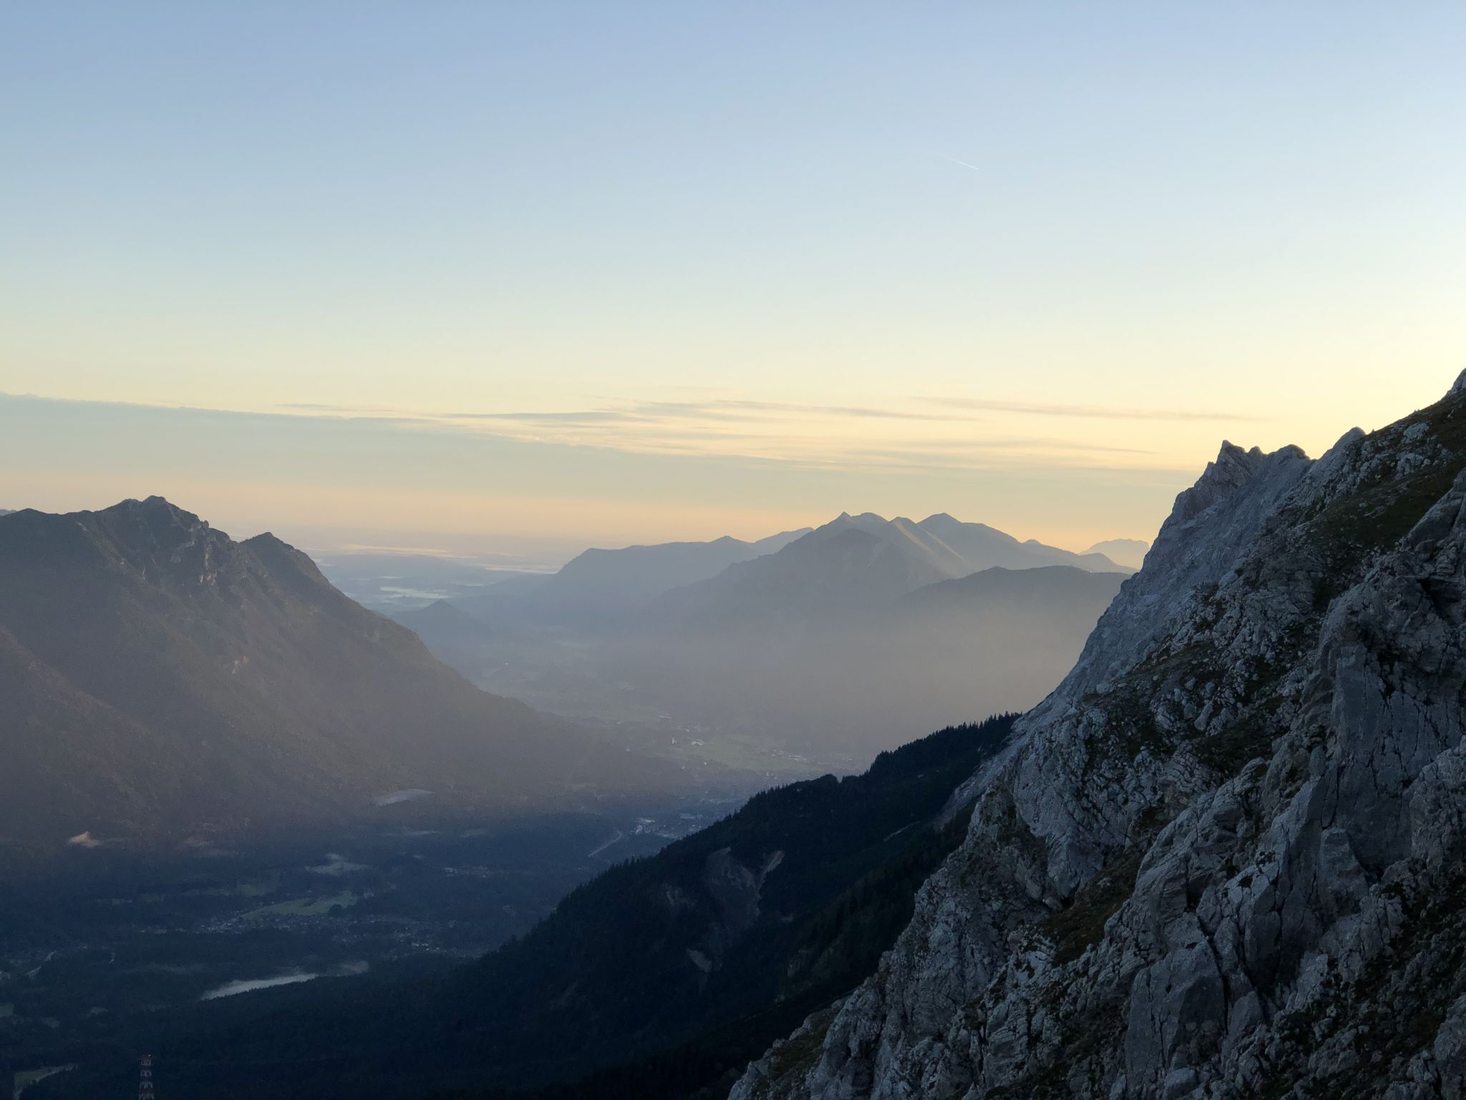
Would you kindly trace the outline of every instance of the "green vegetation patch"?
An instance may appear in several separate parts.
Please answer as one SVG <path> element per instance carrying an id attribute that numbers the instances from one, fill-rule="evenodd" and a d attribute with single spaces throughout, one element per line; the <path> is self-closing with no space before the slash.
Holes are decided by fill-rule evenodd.
<path id="1" fill-rule="evenodd" d="M 1052 915 L 1043 925 L 1043 930 L 1055 945 L 1055 962 L 1060 965 L 1076 960 L 1090 947 L 1102 939 L 1106 922 L 1116 913 L 1133 892 L 1143 850 L 1143 844 L 1133 844 L 1104 867 L 1076 894 L 1069 906 Z"/>
<path id="2" fill-rule="evenodd" d="M 360 900 L 360 896 L 353 891 L 347 890 L 326 897 L 316 898 L 297 898 L 254 909 L 242 915 L 241 920 L 259 920 L 282 916 L 292 917 L 319 917 L 329 915 L 334 907 L 348 908 L 354 905 Z"/>

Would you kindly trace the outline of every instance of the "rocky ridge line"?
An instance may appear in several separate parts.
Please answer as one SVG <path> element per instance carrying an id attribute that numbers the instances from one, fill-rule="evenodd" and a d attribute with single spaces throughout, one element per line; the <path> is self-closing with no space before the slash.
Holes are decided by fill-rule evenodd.
<path id="1" fill-rule="evenodd" d="M 1020 722 L 1012 748 L 968 783 L 978 803 L 966 841 L 922 888 L 912 922 L 872 979 L 753 1064 L 731 1094 L 735 1100 L 762 1098 L 1197 1097 L 1386 1095 L 1393 1100 L 1466 1094 L 1466 932 L 1457 916 L 1466 899 L 1466 753 L 1461 740 L 1466 677 L 1466 375 L 1440 403 L 1368 436 L 1354 430 L 1315 463 L 1293 447 L 1268 455 L 1227 445 L 1194 488 L 1180 495 L 1140 574 L 1127 582 L 1064 684 Z"/>

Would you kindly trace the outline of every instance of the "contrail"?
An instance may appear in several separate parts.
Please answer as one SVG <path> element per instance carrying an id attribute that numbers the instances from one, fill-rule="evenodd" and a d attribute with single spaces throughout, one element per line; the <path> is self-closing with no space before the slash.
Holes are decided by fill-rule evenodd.
<path id="1" fill-rule="evenodd" d="M 945 159 L 953 163 L 966 168 L 975 172 L 980 172 L 983 170 L 976 166 L 965 161 L 949 156 L 943 155 Z"/>

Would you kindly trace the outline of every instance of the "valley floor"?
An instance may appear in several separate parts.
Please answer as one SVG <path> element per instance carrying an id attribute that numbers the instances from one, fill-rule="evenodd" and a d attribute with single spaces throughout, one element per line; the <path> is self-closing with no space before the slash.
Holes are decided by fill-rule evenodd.
<path id="1" fill-rule="evenodd" d="M 738 803 L 710 798 L 602 814 L 567 814 L 521 822 L 444 830 L 375 827 L 305 838 L 266 849 L 195 852 L 170 860 L 144 860 L 108 850 L 73 850 L 63 865 L 14 885 L 0 904 L 0 1082 L 14 1074 L 14 1088 L 28 1088 L 57 1066 L 85 1065 L 89 1050 L 146 1042 L 148 1018 L 250 1010 L 299 987 L 335 979 L 429 975 L 481 954 L 536 925 L 571 888 L 618 862 L 657 850 L 731 812 Z"/>

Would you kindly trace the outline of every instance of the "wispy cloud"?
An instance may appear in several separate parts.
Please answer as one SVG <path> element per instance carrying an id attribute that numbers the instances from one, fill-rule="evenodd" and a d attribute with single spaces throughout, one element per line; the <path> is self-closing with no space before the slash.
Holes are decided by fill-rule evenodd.
<path id="1" fill-rule="evenodd" d="M 930 411 L 892 406 L 858 406 L 726 398 L 712 398 L 700 401 L 640 401 L 570 410 L 528 410 L 411 412 L 383 407 L 305 403 L 280 404 L 279 409 L 320 414 L 377 416 L 446 421 L 495 421 L 556 424 L 646 424 L 672 419 L 732 420 L 742 421 L 775 418 L 805 418 L 977 423 L 988 419 L 974 413 L 994 413 L 1082 419 L 1190 422 L 1257 422 L 1262 417 L 1223 410 L 1190 410 L 1012 401 L 961 397 L 916 397 L 907 400 L 931 407 Z"/>
<path id="2" fill-rule="evenodd" d="M 1177 422 L 1257 422 L 1261 417 L 1220 410 L 1187 410 L 1020 402 L 967 398 L 944 398 L 922 398 L 929 403 L 971 410 L 1028 415 L 1089 419 L 1166 421 Z"/>
<path id="3" fill-rule="evenodd" d="M 643 422 L 656 419 L 631 409 L 598 408 L 594 409 L 544 412 L 530 411 L 445 413 L 432 414 L 432 419 L 455 420 L 506 421 L 528 423 L 624 423 Z"/>
<path id="4" fill-rule="evenodd" d="M 698 400 L 641 400 L 556 410 L 515 409 L 413 412 L 358 406 L 296 405 L 285 407 L 296 414 L 374 418 L 483 433 L 519 441 L 612 449 L 637 453 L 734 457 L 828 467 L 987 469 L 1019 466 L 1069 468 L 1079 464 L 1133 468 L 1156 467 L 1156 452 L 1125 440 L 1013 433 L 1013 416 L 1067 417 L 1091 420 L 1220 421 L 1249 419 L 1230 413 L 1017 402 L 968 398 L 906 398 L 887 405 L 807 403 L 712 395 Z"/>
<path id="5" fill-rule="evenodd" d="M 383 416 L 395 418 L 404 416 L 403 410 L 385 406 L 368 406 L 305 402 L 290 402 L 276 404 L 274 408 L 287 411 L 321 415 L 358 415 Z"/>
<path id="6" fill-rule="evenodd" d="M 766 416 L 770 414 L 793 416 L 816 416 L 840 418 L 930 421 L 972 420 L 972 417 L 867 406 L 853 406 L 778 402 L 725 398 L 698 402 L 647 402 L 642 407 L 650 411 L 681 412 L 707 416 L 718 415 L 749 418 Z"/>

